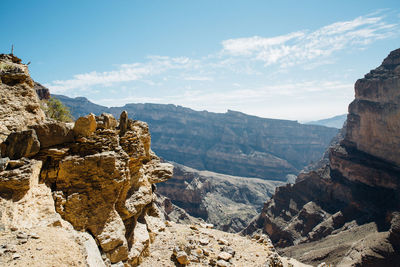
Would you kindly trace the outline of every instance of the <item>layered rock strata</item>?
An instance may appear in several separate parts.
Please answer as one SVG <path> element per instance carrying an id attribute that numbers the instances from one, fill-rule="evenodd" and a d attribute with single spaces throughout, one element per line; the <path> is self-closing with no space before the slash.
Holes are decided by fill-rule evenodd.
<path id="1" fill-rule="evenodd" d="M 0 54 L 0 138 L 0 142 L 4 141 L 7 136 L 13 131 L 27 130 L 27 126 L 37 124 L 45 119 L 44 113 L 40 107 L 40 103 L 37 94 L 32 88 L 35 84 L 30 77 L 27 65 L 21 63 L 22 60 L 13 55 Z"/>
<path id="2" fill-rule="evenodd" d="M 72 246 L 80 249 L 89 266 L 111 265 L 117 263 L 132 266 L 138 265 L 144 256 L 149 254 L 150 244 L 159 230 L 165 227 L 155 203 L 155 183 L 163 182 L 172 176 L 172 166 L 166 163 L 162 163 L 150 148 L 151 137 L 146 123 L 127 119 L 119 123 L 110 113 L 97 116 L 92 114 L 80 118 L 73 124 L 44 120 L 41 113 L 27 113 L 18 109 L 2 106 L 0 119 L 7 115 L 9 119 L 0 121 L 9 131 L 1 145 L 0 174 L 0 228 L 10 232 L 23 228 L 25 232 L 34 229 L 39 232 L 45 232 L 48 227 L 61 227 L 60 232 L 66 231 Z M 5 85 L 2 85 L 7 95 L 13 95 L 13 105 L 19 107 L 28 102 L 32 105 L 38 105 L 38 100 L 25 65 L 16 62 L 15 68 L 27 71 L 17 75 L 11 74 L 0 76 Z M 21 127 L 13 128 L 12 122 L 27 115 L 29 119 L 36 115 L 36 119 Z M 15 61 L 15 57 L 2 55 L 1 57 Z M 53 241 L 66 240 L 55 236 Z M 48 233 L 56 233 L 49 228 Z M 4 265 L 13 264 L 6 261 Z"/>
<path id="3" fill-rule="evenodd" d="M 337 133 L 337 129 L 314 125 L 304 125 L 294 121 L 261 118 L 230 110 L 225 113 L 215 113 L 204 111 L 197 111 L 180 106 L 157 104 L 128 104 L 122 107 L 108 107 L 97 105 L 82 97 L 74 98 L 58 95 L 54 95 L 69 107 L 74 117 L 91 112 L 98 114 L 105 112 L 112 113 L 115 117 L 125 110 L 136 118 L 147 122 L 153 135 L 152 143 L 154 151 L 163 158 L 199 170 L 207 170 L 224 174 L 246 177 L 255 177 L 270 180 L 280 180 L 285 181 L 288 174 L 296 174 L 312 161 L 317 161 L 326 149 L 330 141 Z"/>
<path id="4" fill-rule="evenodd" d="M 173 162 L 174 168 L 174 174 L 173 178 L 164 183 L 160 184 L 157 189 L 159 193 L 167 197 L 177 206 L 185 211 L 192 216 L 203 219 L 205 222 L 213 224 L 217 229 L 229 232 L 236 232 L 240 231 L 247 226 L 252 219 L 261 211 L 263 204 L 273 193 L 276 187 L 285 184 L 282 182 L 265 180 L 254 178 L 240 177 L 232 176 L 206 171 L 200 171 Z"/>
<path id="5" fill-rule="evenodd" d="M 251 233 L 259 229 L 268 234 L 275 245 L 285 254 L 306 262 L 315 264 L 323 262 L 341 266 L 396 266 L 400 259 L 399 233 L 400 189 L 400 75 L 400 48 L 390 53 L 380 66 L 355 83 L 356 98 L 349 106 L 349 113 L 343 140 L 329 150 L 329 162 L 317 170 L 300 174 L 295 184 L 278 188 L 272 199 L 266 203 L 261 214 L 244 232 Z"/>

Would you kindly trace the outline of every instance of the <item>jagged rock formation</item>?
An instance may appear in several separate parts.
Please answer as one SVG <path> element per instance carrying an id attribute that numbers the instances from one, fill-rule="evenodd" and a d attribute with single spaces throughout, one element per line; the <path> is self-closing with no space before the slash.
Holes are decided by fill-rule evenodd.
<path id="1" fill-rule="evenodd" d="M 239 177 L 220 174 L 207 171 L 200 171 L 175 163 L 171 162 L 174 166 L 174 173 L 173 178 L 164 183 L 158 185 L 157 192 L 171 199 L 172 203 L 186 211 L 189 215 L 202 219 L 208 223 L 212 224 L 218 229 L 230 232 L 237 232 L 245 228 L 252 219 L 260 212 L 264 202 L 274 193 L 276 187 L 284 184 L 278 181 L 271 181 L 254 178 Z"/>
<path id="2" fill-rule="evenodd" d="M 64 96 L 56 95 L 71 111 L 75 117 L 92 112 L 96 114 L 108 112 L 116 116 L 120 114 L 122 110 L 126 110 L 137 119 L 148 122 L 152 133 L 152 143 L 154 151 L 164 159 L 176 162 L 200 170 L 205 170 L 237 176 L 252 177 L 274 180 L 286 180 L 286 174 L 296 174 L 312 161 L 317 161 L 321 156 L 331 140 L 336 134 L 338 130 L 321 126 L 300 124 L 294 121 L 267 119 L 247 115 L 239 112 L 215 113 L 204 111 L 196 111 L 179 106 L 156 104 L 128 104 L 123 107 L 115 107 L 109 108 L 94 104 L 82 97 L 73 99 Z"/>
<path id="3" fill-rule="evenodd" d="M 50 99 L 50 93 L 49 89 L 44 86 L 41 84 L 37 82 L 34 82 L 34 88 L 40 100 L 46 100 Z"/>
<path id="4" fill-rule="evenodd" d="M 390 53 L 380 66 L 355 83 L 356 99 L 349 105 L 349 113 L 344 138 L 340 143 L 329 150 L 329 163 L 318 170 L 300 174 L 295 184 L 279 188 L 271 200 L 266 203 L 261 214 L 244 232 L 250 233 L 260 228 L 269 235 L 276 246 L 285 254 L 306 262 L 315 264 L 324 261 L 331 264 L 345 266 L 398 266 L 400 259 L 399 221 L 400 217 L 400 142 L 400 48 Z"/>
<path id="5" fill-rule="evenodd" d="M 21 59 L 20 59 L 13 55 L 0 54 L 0 138 L 0 142 L 4 141 L 8 134 L 14 131 L 26 130 L 29 125 L 36 124 L 44 120 L 45 116 L 40 107 L 40 103 L 35 91 L 31 88 L 35 85 L 29 74 L 27 65 L 21 64 Z"/>
<path id="6" fill-rule="evenodd" d="M 78 119 L 74 125 L 52 121 L 45 121 L 41 112 L 24 111 L 7 106 L 23 107 L 27 102 L 36 107 L 39 102 L 25 65 L 19 64 L 14 56 L 2 55 L 1 59 L 10 59 L 12 68 L 7 65 L 6 72 L 2 72 L 2 88 L 7 95 L 5 105 L 1 105 L 0 121 L 10 132 L 1 145 L 0 174 L 0 228 L 5 230 L 11 238 L 14 230 L 23 229 L 23 233 L 33 230 L 42 233 L 50 233 L 54 238 L 54 246 L 61 245 L 56 240 L 68 243 L 82 253 L 77 256 L 77 260 L 69 259 L 75 265 L 84 264 L 78 261 L 84 258 L 88 266 L 101 266 L 117 263 L 135 266 L 139 264 L 143 257 L 149 254 L 149 247 L 159 229 L 164 228 L 159 212 L 154 203 L 155 197 L 155 183 L 163 182 L 172 176 L 172 166 L 167 163 L 162 163 L 150 148 L 150 134 L 146 122 L 127 120 L 120 131 L 121 125 L 109 113 L 97 117 L 92 114 Z M 35 119 L 23 127 L 12 125 L 17 119 L 26 120 L 25 116 Z M 63 239 L 51 227 L 61 227 L 58 232 L 67 234 Z M 7 254 L 5 258 L 18 259 L 10 254 L 12 250 L 0 251 Z M 1 266 L 13 265 L 8 262 L 1 262 Z M 70 265 L 64 261 L 59 265 Z M 2 120 L 7 114 L 8 120 Z"/>

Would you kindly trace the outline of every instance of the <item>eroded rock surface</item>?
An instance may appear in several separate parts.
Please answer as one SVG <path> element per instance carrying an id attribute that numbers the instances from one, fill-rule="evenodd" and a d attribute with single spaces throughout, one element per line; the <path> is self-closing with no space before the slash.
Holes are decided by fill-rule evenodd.
<path id="1" fill-rule="evenodd" d="M 400 48 L 390 53 L 380 66 L 355 83 L 356 99 L 350 104 L 344 138 L 329 149 L 329 160 L 325 159 L 325 164 L 313 166 L 319 168 L 299 175 L 295 184 L 278 188 L 272 199 L 266 203 L 261 214 L 244 232 L 251 233 L 260 228 L 270 236 L 274 244 L 286 255 L 294 257 L 306 263 L 318 264 L 322 262 L 342 266 L 380 266 L 397 264 L 400 259 L 400 250 L 398 238 L 398 216 L 400 208 L 400 122 Z"/>
<path id="2" fill-rule="evenodd" d="M 116 264 L 130 266 L 137 266 L 145 256 L 149 255 L 150 245 L 160 229 L 165 226 L 161 222 L 162 215 L 155 205 L 155 183 L 163 182 L 171 177 L 173 168 L 170 164 L 162 163 L 150 148 L 151 137 L 146 123 L 129 119 L 125 111 L 122 126 L 110 113 L 96 116 L 92 114 L 79 118 L 74 124 L 52 121 L 45 121 L 26 65 L 21 64 L 19 59 L 11 55 L 0 55 L 0 74 L 2 95 L 0 109 L 0 127 L 6 130 L 1 132 L 0 185 L 0 229 L 5 232 L 0 241 L 16 243 L 12 249 L 3 250 L 5 244 L 0 244 L 0 265 L 5 266 L 26 266 L 31 255 L 29 265 L 36 266 L 50 265 L 69 266 L 100 266 Z M 41 239 L 46 240 L 45 248 L 40 248 L 38 242 L 30 242 L 30 235 L 32 240 Z M 32 249 L 32 253 L 23 252 L 23 248 Z M 70 252 L 62 252 L 66 247 L 71 248 Z M 43 250 L 49 254 L 34 252 Z M 48 237 L 43 237 L 44 233 L 48 233 Z M 30 230 L 36 232 L 29 235 Z"/>
<path id="3" fill-rule="evenodd" d="M 22 60 L 12 55 L 0 54 L 0 127 L 0 142 L 4 141 L 8 134 L 14 131 L 26 130 L 27 126 L 39 123 L 44 120 L 45 116 L 44 113 L 40 107 L 40 103 L 37 94 L 33 87 L 34 83 L 30 77 L 27 65 L 21 63 Z"/>

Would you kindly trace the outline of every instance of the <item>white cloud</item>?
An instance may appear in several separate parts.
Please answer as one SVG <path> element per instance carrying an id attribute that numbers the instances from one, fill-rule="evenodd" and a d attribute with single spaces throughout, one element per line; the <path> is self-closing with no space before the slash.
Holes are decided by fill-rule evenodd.
<path id="1" fill-rule="evenodd" d="M 273 37 L 263 37 L 257 36 L 233 39 L 223 41 L 221 51 L 196 59 L 186 57 L 148 56 L 144 62 L 119 65 L 112 70 L 103 72 L 96 71 L 75 75 L 69 80 L 57 80 L 47 84 L 52 93 L 64 93 L 70 96 L 84 95 L 97 103 L 109 106 L 118 106 L 134 102 L 173 103 L 198 109 L 222 112 L 229 108 L 267 117 L 280 117 L 292 118 L 301 116 L 300 109 L 307 109 L 311 119 L 315 112 L 311 109 L 316 106 L 335 112 L 343 113 L 353 97 L 354 70 L 338 74 L 329 70 L 324 72 L 321 66 L 334 63 L 337 56 L 341 57 L 340 51 L 365 48 L 374 41 L 387 38 L 399 33 L 398 24 L 390 24 L 379 13 L 369 16 L 359 17 L 349 21 L 337 22 L 312 31 L 304 30 Z M 336 77 L 343 82 L 335 82 Z M 95 91 L 103 93 L 95 96 Z M 111 87 L 106 90 L 100 87 Z M 316 112 L 322 116 L 321 110 Z"/>
<path id="2" fill-rule="evenodd" d="M 45 85 L 50 88 L 53 93 L 63 93 L 72 89 L 80 89 L 82 90 L 89 89 L 93 86 L 99 85 L 104 86 L 111 86 L 116 83 L 135 81 L 140 80 L 146 77 L 162 73 L 169 70 L 176 69 L 186 69 L 195 67 L 197 61 L 186 57 L 178 57 L 174 58 L 163 56 L 149 56 L 147 62 L 143 63 L 121 64 L 116 71 L 99 72 L 95 71 L 87 73 L 74 75 L 72 79 L 66 80 L 57 80 Z M 149 84 L 156 84 L 149 80 L 145 80 L 143 81 Z"/>
<path id="3" fill-rule="evenodd" d="M 367 17 L 359 17 L 351 21 L 339 22 L 326 26 L 312 32 L 304 31 L 295 32 L 275 37 L 263 37 L 257 36 L 246 38 L 230 39 L 222 42 L 223 50 L 227 55 L 236 56 L 241 56 L 252 59 L 262 61 L 266 65 L 278 64 L 282 67 L 286 67 L 311 62 L 315 59 L 323 59 L 331 55 L 336 51 L 345 49 L 351 47 L 366 45 L 374 41 L 392 36 L 397 25 L 384 22 L 382 16 Z"/>
<path id="4" fill-rule="evenodd" d="M 184 80 L 191 81 L 213 81 L 213 78 L 204 76 L 188 76 L 184 78 Z"/>

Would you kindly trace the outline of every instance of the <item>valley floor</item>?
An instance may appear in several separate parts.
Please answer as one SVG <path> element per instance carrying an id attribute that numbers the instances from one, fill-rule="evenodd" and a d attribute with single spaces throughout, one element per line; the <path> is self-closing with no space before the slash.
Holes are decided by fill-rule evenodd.
<path id="1" fill-rule="evenodd" d="M 182 266 L 177 261 L 174 255 L 175 250 L 177 255 L 180 250 L 186 251 L 187 258 L 190 262 L 188 266 L 262 266 L 310 266 L 300 263 L 295 260 L 277 256 L 271 243 L 268 238 L 258 237 L 258 239 L 251 239 L 240 235 L 202 227 L 201 225 L 190 225 L 178 224 L 168 221 L 165 229 L 156 236 L 154 243 L 151 244 L 151 254 L 139 265 L 144 267 L 165 266 Z M 273 265 L 273 262 L 277 263 L 280 261 L 283 265 Z"/>

